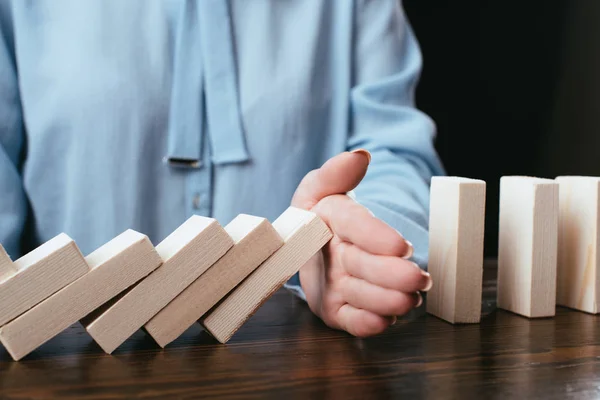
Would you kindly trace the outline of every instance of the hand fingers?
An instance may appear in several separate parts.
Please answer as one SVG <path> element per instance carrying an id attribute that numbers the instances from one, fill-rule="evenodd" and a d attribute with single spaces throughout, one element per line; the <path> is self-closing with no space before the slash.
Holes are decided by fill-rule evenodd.
<path id="1" fill-rule="evenodd" d="M 406 293 L 384 288 L 378 286 L 358 278 L 348 275 L 340 286 L 341 293 L 345 301 L 356 308 L 363 309 L 382 316 L 401 316 L 407 313 L 413 308 L 421 305 L 422 299 L 420 293 Z"/>
<path id="2" fill-rule="evenodd" d="M 338 323 L 342 329 L 354 336 L 362 338 L 376 335 L 381 333 L 387 329 L 392 322 L 395 321 L 395 317 L 384 317 L 363 309 L 356 308 L 348 304 L 344 304 L 338 311 L 337 316 Z"/>
<path id="3" fill-rule="evenodd" d="M 318 169 L 312 171 L 306 175 L 297 188 L 291 202 L 292 206 L 309 210 L 322 199 L 328 196 L 336 194 L 343 194 L 355 188 L 365 176 L 370 162 L 370 154 L 365 150 L 358 150 L 354 152 L 344 152 L 330 159 L 326 162 Z"/>
<path id="4" fill-rule="evenodd" d="M 342 243 L 338 247 L 339 260 L 344 267 L 347 273 L 357 278 L 364 280 L 381 287 L 407 293 L 412 293 L 418 291 L 428 291 L 431 287 L 433 283 L 429 274 L 421 269 L 414 263 L 397 257 L 374 255 L 367 252 L 350 243 Z"/>
<path id="5" fill-rule="evenodd" d="M 404 257 L 410 257 L 413 251 L 412 245 L 403 238 L 398 232 L 381 220 L 373 216 L 368 209 L 354 201 L 345 195 L 333 195 L 321 200 L 312 210 L 317 213 L 341 240 L 352 243 L 371 254 Z"/>

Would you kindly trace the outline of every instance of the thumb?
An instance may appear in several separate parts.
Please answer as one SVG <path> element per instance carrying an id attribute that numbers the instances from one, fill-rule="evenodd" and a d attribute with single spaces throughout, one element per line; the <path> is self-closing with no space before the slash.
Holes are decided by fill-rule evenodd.
<path id="1" fill-rule="evenodd" d="M 351 152 L 344 152 L 330 159 L 319 168 L 308 173 L 303 179 L 296 190 L 291 203 L 292 206 L 309 210 L 317 204 L 322 199 L 328 196 L 336 194 L 344 194 L 354 189 L 366 175 L 367 169 L 371 159 L 370 153 L 362 148 Z"/>

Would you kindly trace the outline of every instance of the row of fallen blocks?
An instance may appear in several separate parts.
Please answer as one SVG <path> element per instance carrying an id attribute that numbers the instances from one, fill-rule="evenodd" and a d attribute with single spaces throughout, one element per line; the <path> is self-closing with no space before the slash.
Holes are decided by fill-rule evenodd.
<path id="1" fill-rule="evenodd" d="M 497 307 L 528 318 L 554 317 L 557 305 L 592 314 L 598 314 L 600 282 L 598 253 L 600 217 L 599 208 L 600 178 L 591 176 L 561 176 L 551 179 L 526 176 L 502 176 L 500 180 L 499 205 L 497 283 Z M 461 177 L 434 177 L 431 184 L 429 247 L 429 260 L 428 269 L 435 284 L 427 295 L 427 312 L 451 323 L 479 323 L 481 318 L 486 181 Z"/>
<path id="2" fill-rule="evenodd" d="M 280 288 L 331 239 L 332 233 L 324 222 L 313 212 L 290 207 L 271 224 L 267 219 L 241 213 L 223 228 L 216 219 L 193 215 L 155 247 L 146 235 L 133 230 L 127 230 L 85 257 L 72 238 L 62 233 L 13 262 L 0 245 L 0 341 L 14 360 L 20 360 L 73 324 L 79 322 L 106 353 L 111 354 L 139 329 L 144 330 L 163 348 L 197 322 L 219 342 L 226 343 L 272 294 Z"/>

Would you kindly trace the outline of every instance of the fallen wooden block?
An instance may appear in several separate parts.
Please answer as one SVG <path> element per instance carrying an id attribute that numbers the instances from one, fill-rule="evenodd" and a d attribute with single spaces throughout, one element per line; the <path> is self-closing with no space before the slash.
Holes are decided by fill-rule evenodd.
<path id="1" fill-rule="evenodd" d="M 557 289 L 556 303 L 560 305 L 589 313 L 596 314 L 599 310 L 598 306 L 600 285 L 600 260 L 598 256 L 600 216 L 599 209 L 600 178 L 596 177 L 574 176 L 562 176 L 555 178 L 559 185 L 559 221 L 558 244 Z"/>
<path id="2" fill-rule="evenodd" d="M 17 269 L 1 244 L 0 245 L 0 283 L 16 273 Z"/>
<path id="3" fill-rule="evenodd" d="M 436 177 L 431 180 L 429 237 L 429 254 L 428 271 L 435 283 L 427 294 L 427 312 L 451 323 L 476 323 L 480 322 L 482 295 L 483 263 L 486 187 L 485 181 L 459 177 Z"/>
<path id="4" fill-rule="evenodd" d="M 23 313 L 88 272 L 89 268 L 76 244 L 68 235 L 61 233 L 14 262 L 14 266 L 17 271 L 0 283 L 0 327 Z"/>
<path id="5" fill-rule="evenodd" d="M 267 219 L 240 214 L 224 228 L 233 240 L 234 245 L 225 255 L 205 272 L 147 323 L 145 329 L 162 348 L 177 338 L 196 322 L 220 300 L 283 244 L 283 240 Z"/>
<path id="6" fill-rule="evenodd" d="M 127 230 L 84 258 L 92 270 L 4 326 L 0 330 L 0 341 L 15 360 L 19 360 L 90 313 L 134 284 L 154 270 L 161 264 L 162 260 L 147 236 L 132 230 Z"/>
<path id="7" fill-rule="evenodd" d="M 289 207 L 281 216 L 274 221 L 273 226 L 284 240 L 284 244 L 261 265 L 244 280 L 219 303 L 202 318 L 201 323 L 206 331 L 221 343 L 227 342 L 242 325 L 249 319 L 268 298 L 286 282 L 314 255 L 331 239 L 332 233 L 324 222 L 314 213 L 293 207 Z"/>
<path id="8" fill-rule="evenodd" d="M 497 307 L 531 318 L 555 316 L 557 263 L 558 209 L 559 198 L 558 184 L 555 180 L 531 177 L 511 176 L 501 178 L 500 191 L 497 301 Z"/>
<path id="9" fill-rule="evenodd" d="M 81 321 L 88 332 L 107 354 L 111 353 L 146 323 L 213 264 L 226 253 L 233 244 L 232 239 L 215 219 L 193 215 L 155 248 L 162 259 L 163 264 L 116 301 L 96 311 Z"/>

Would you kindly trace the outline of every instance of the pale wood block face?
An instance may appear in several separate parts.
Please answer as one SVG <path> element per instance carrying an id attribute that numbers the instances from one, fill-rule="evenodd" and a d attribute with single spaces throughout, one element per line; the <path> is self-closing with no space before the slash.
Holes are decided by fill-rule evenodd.
<path id="1" fill-rule="evenodd" d="M 283 240 L 267 219 L 241 214 L 228 224 L 225 229 L 234 242 L 234 246 L 218 261 L 164 308 L 145 325 L 145 329 L 162 348 L 177 338 L 196 322 L 220 300 L 266 259 L 282 246 Z"/>
<path id="2" fill-rule="evenodd" d="M 62 233 L 15 261 L 14 266 L 18 271 L 0 284 L 0 327 L 15 318 L 90 271 L 89 267 L 74 241 L 67 234 Z"/>
<path id="3" fill-rule="evenodd" d="M 457 258 L 459 235 L 458 231 L 460 186 L 456 181 L 434 177 L 431 182 L 430 199 L 429 244 L 428 270 L 434 283 L 431 289 L 427 294 L 427 312 L 451 323 L 455 323 L 456 276 Z"/>
<path id="4" fill-rule="evenodd" d="M 498 296 L 497 301 L 498 307 L 524 315 L 529 315 L 531 295 L 531 288 L 533 232 L 533 218 L 535 201 L 533 184 L 528 181 L 517 180 L 511 177 L 502 177 L 500 184 L 499 234 L 498 267 Z"/>
<path id="5" fill-rule="evenodd" d="M 129 229 L 89 255 L 85 259 L 91 267 L 91 271 L 57 292 L 30 310 L 23 314 L 0 329 L 0 340 L 14 360 L 19 360 L 111 299 L 147 275 L 159 266 L 163 262 L 149 239 L 144 235 Z"/>
<path id="6" fill-rule="evenodd" d="M 435 284 L 427 295 L 427 312 L 451 323 L 475 323 L 480 320 L 484 230 L 485 212 L 485 181 L 459 177 L 433 177 L 431 185 L 430 205 L 429 242 L 429 259 L 428 270 Z"/>
<path id="7" fill-rule="evenodd" d="M 599 283 L 598 270 L 599 266 L 598 253 L 599 240 L 598 231 L 600 224 L 599 202 L 600 184 L 600 178 L 580 176 L 563 176 L 555 178 L 559 185 L 559 214 L 557 288 L 557 304 L 590 313 L 598 313 L 598 297 Z"/>
<path id="8" fill-rule="evenodd" d="M 512 176 L 501 178 L 500 193 L 499 245 L 498 256 L 498 307 L 530 318 L 555 316 L 556 276 L 558 233 L 558 184 L 553 180 L 532 177 Z"/>
<path id="9" fill-rule="evenodd" d="M 0 284 L 5 280 L 16 273 L 18 269 L 14 265 L 12 261 L 2 245 L 0 243 Z"/>
<path id="10" fill-rule="evenodd" d="M 555 183 L 536 185 L 536 205 L 534 217 L 533 259 L 532 280 L 532 295 L 530 312 L 532 317 L 555 316 L 556 292 L 557 248 L 558 244 L 558 185 Z"/>
<path id="11" fill-rule="evenodd" d="M 221 343 L 227 342 L 242 325 L 250 318 L 267 299 L 287 281 L 314 255 L 331 239 L 332 233 L 324 222 L 314 213 L 293 207 L 289 207 L 272 225 L 283 239 L 285 243 L 270 257 L 244 280 L 216 306 L 205 315 L 201 322 L 204 328 Z"/>
<path id="12" fill-rule="evenodd" d="M 457 289 L 455 294 L 456 298 L 455 321 L 461 323 L 476 323 L 480 321 L 482 296 L 483 262 L 485 211 L 486 184 L 482 181 L 461 184 L 460 190 L 459 233 L 456 282 Z"/>
<path id="13" fill-rule="evenodd" d="M 134 333 L 139 329 L 221 257 L 222 257 L 233 244 L 232 240 L 216 220 L 195 215 L 190 218 L 157 246 L 156 250 L 163 261 L 162 265 L 131 289 L 117 301 L 113 303 L 97 317 L 95 311 L 92 318 L 86 318 L 83 322 L 87 331 L 106 353 L 110 354 Z"/>

